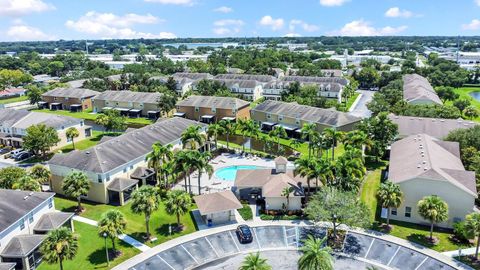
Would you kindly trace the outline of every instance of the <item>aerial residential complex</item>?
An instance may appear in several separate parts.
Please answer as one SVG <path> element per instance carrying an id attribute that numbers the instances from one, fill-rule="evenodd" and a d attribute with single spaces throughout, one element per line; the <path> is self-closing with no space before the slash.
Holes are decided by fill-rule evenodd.
<path id="1" fill-rule="evenodd" d="M 75 112 L 92 109 L 92 98 L 100 94 L 100 92 L 94 91 L 89 89 L 79 88 L 72 88 L 58 88 L 54 89 L 42 94 L 42 100 L 44 101 L 39 104 L 39 108 L 48 108 L 52 110 L 69 110 Z"/>
<path id="2" fill-rule="evenodd" d="M 410 104 L 438 104 L 442 105 L 444 103 L 440 99 L 435 91 L 427 79 L 417 74 L 408 74 L 403 76 L 403 91 L 404 99 Z"/>
<path id="3" fill-rule="evenodd" d="M 249 110 L 250 103 L 237 98 L 204 96 L 190 96 L 176 103 L 176 116 L 182 117 L 206 123 L 212 123 L 224 120 L 250 119 L 250 108 Z"/>
<path id="4" fill-rule="evenodd" d="M 155 119 L 160 116 L 159 105 L 158 105 L 161 94 L 157 92 L 151 92 L 153 93 L 145 92 L 121 91 L 106 91 L 93 98 L 93 112 L 102 112 L 106 110 L 113 109 L 117 110 L 124 116 L 135 118 L 141 117 L 141 116 Z"/>

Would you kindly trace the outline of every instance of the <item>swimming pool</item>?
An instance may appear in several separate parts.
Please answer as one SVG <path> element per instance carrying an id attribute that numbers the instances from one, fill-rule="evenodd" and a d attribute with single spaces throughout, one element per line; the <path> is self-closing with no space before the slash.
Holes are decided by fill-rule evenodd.
<path id="1" fill-rule="evenodd" d="M 234 166 L 226 167 L 218 169 L 215 173 L 215 176 L 220 179 L 226 181 L 234 181 L 236 177 L 236 172 L 239 170 L 250 170 L 261 169 L 264 167 L 261 167 L 253 165 L 237 165 L 239 166 Z"/>

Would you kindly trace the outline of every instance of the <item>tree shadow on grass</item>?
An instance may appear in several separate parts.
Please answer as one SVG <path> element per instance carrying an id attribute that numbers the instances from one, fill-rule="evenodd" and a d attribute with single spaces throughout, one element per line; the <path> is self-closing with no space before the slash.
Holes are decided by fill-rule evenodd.
<path id="1" fill-rule="evenodd" d="M 107 263 L 105 247 L 103 246 L 99 248 L 88 255 L 88 259 L 91 264 L 95 266 L 95 269 L 102 269 L 107 268 Z M 116 260 L 121 256 L 122 256 L 122 252 L 118 249 L 122 248 L 131 248 L 133 247 L 123 241 L 121 241 L 117 239 L 115 243 L 116 243 L 116 247 L 117 249 L 115 253 L 113 250 L 111 244 L 111 240 L 107 240 L 108 242 L 108 247 L 109 259 L 110 263 L 114 262 Z"/>
<path id="2" fill-rule="evenodd" d="M 174 236 L 182 232 L 186 229 L 186 225 L 185 227 L 182 223 L 179 228 L 177 223 L 172 223 L 170 224 L 163 224 L 159 227 L 155 229 L 155 232 L 159 235 L 166 236 L 164 237 Z M 171 233 L 170 235 L 170 230 L 169 228 L 171 225 Z"/>

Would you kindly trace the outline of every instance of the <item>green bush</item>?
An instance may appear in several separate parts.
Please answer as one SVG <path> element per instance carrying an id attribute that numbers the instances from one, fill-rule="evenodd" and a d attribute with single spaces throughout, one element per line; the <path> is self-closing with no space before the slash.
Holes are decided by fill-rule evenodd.
<path id="1" fill-rule="evenodd" d="M 248 204 L 242 204 L 244 208 L 238 209 L 239 214 L 241 215 L 244 220 L 251 220 L 253 219 L 253 215 L 252 210 Z"/>

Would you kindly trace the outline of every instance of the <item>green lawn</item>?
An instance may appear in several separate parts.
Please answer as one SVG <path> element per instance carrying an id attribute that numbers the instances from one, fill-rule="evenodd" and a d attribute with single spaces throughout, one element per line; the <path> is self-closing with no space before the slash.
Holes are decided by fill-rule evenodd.
<path id="1" fill-rule="evenodd" d="M 98 114 L 94 114 L 90 111 L 76 112 L 72 112 L 65 110 L 58 110 L 54 111 L 47 109 L 37 109 L 33 111 L 48 113 L 50 113 L 60 115 L 69 116 L 71 117 L 94 121 L 97 118 Z M 153 123 L 152 120 L 145 118 L 126 118 L 126 122 L 127 124 L 148 125 Z"/>
<path id="2" fill-rule="evenodd" d="M 190 213 L 187 214 L 181 217 L 181 222 L 184 227 L 183 231 L 169 235 L 169 224 L 176 225 L 176 217 L 168 215 L 163 204 L 161 204 L 159 209 L 151 216 L 150 226 L 152 237 L 157 237 L 159 240 L 153 243 L 147 242 L 145 245 L 154 246 L 180 236 L 188 234 L 196 231 L 194 221 Z M 117 206 L 89 203 L 87 202 L 82 204 L 85 209 L 81 216 L 95 220 L 100 220 L 103 213 L 111 209 L 118 209 L 126 216 L 127 222 L 127 229 L 126 233 L 136 239 L 143 242 L 142 236 L 145 234 L 145 220 L 143 215 L 139 215 L 132 213 L 129 202 L 123 206 Z M 55 201 L 56 209 L 63 211 L 73 212 L 76 206 L 76 202 L 65 198 L 55 197 Z M 192 206 L 192 210 L 196 208 L 196 206 Z"/>
<path id="3" fill-rule="evenodd" d="M 378 202 L 377 201 L 376 193 L 380 185 L 381 179 L 381 168 L 373 171 L 368 171 L 366 178 L 361 190 L 361 200 L 367 205 L 370 210 L 371 215 L 371 221 L 373 222 L 375 221 L 377 206 Z"/>
<path id="4" fill-rule="evenodd" d="M 99 237 L 96 227 L 75 221 L 74 224 L 75 233 L 78 237 L 79 246 L 77 255 L 73 260 L 64 262 L 64 269 L 110 269 L 124 261 L 140 253 L 139 250 L 127 244 L 120 240 L 116 239 L 116 248 L 121 251 L 121 255 L 113 260 L 110 261 L 110 267 L 107 268 L 105 248 L 105 243 L 103 238 Z M 36 269 L 41 270 L 58 270 L 60 265 L 56 264 L 50 265 L 44 262 Z M 111 248 L 111 240 L 107 240 L 108 247 Z"/>
<path id="5" fill-rule="evenodd" d="M 0 99 L 0 104 L 6 104 L 18 102 L 24 101 L 28 100 L 28 96 L 24 95 L 25 96 L 11 97 L 13 98 L 4 99 Z"/>
<path id="6" fill-rule="evenodd" d="M 350 108 L 353 104 L 357 98 L 360 94 L 361 93 L 355 92 L 354 95 L 349 98 L 346 103 L 344 107 L 342 106 L 345 110 L 343 111 L 348 112 Z"/>
<path id="7" fill-rule="evenodd" d="M 82 150 L 87 149 L 98 144 L 104 135 L 105 136 L 117 136 L 120 134 L 116 133 L 106 133 L 99 131 L 92 130 L 92 136 L 86 139 L 79 141 L 75 141 L 75 149 L 78 150 Z M 73 151 L 73 146 L 70 142 L 69 146 L 68 144 L 59 150 L 63 152 L 61 153 L 67 153 Z"/>
<path id="8" fill-rule="evenodd" d="M 475 86 L 471 86 L 465 87 L 461 87 L 454 90 L 456 92 L 455 93 L 459 94 L 459 99 L 465 99 L 470 100 L 471 104 L 471 105 L 475 106 L 479 111 L 480 109 L 480 101 L 477 100 L 470 96 L 470 93 L 475 92 L 480 92 L 480 85 Z M 480 123 L 480 116 L 472 120 L 479 121 Z M 445 104 L 450 105 L 454 102 L 449 101 Z"/>

